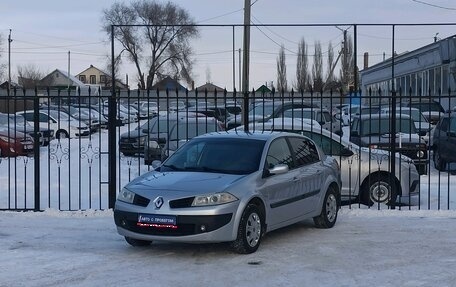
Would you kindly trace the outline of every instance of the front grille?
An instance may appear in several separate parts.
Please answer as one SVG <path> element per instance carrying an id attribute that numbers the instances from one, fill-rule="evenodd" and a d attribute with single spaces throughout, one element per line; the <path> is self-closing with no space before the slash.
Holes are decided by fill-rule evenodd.
<path id="1" fill-rule="evenodd" d="M 150 204 L 150 199 L 148 199 L 144 197 L 137 194 L 136 194 L 134 198 L 133 203 L 134 205 L 138 205 L 144 207 L 148 206 L 149 202 Z"/>
<path id="2" fill-rule="evenodd" d="M 181 208 L 190 207 L 193 202 L 194 198 L 195 197 L 187 197 L 189 198 L 184 198 L 176 200 L 173 200 L 169 202 L 170 208 Z"/>
<path id="3" fill-rule="evenodd" d="M 121 138 L 120 141 L 122 143 L 135 143 L 138 141 L 134 138 Z"/>

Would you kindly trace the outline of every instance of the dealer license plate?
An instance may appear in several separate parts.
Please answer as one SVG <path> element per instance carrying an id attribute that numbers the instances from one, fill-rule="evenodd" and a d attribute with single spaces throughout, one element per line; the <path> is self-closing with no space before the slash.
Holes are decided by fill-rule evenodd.
<path id="1" fill-rule="evenodd" d="M 164 215 L 144 214 L 139 214 L 138 217 L 138 223 L 154 224 L 171 225 L 176 225 L 177 221 L 176 216 L 168 215 Z"/>

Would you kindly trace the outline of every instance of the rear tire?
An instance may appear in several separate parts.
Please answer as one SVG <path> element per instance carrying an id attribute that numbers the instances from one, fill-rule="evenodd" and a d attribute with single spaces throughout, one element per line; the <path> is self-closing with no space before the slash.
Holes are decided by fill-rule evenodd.
<path id="1" fill-rule="evenodd" d="M 446 166 L 446 164 L 445 160 L 443 160 L 439 151 L 439 149 L 437 146 L 434 150 L 433 155 L 434 165 L 437 170 L 441 171 L 445 170 Z"/>
<path id="2" fill-rule="evenodd" d="M 339 196 L 337 192 L 333 187 L 329 187 L 324 198 L 322 209 L 320 215 L 313 218 L 314 223 L 317 228 L 332 228 L 335 224 L 337 220 L 338 210 L 340 206 L 340 201 Z"/>
<path id="3" fill-rule="evenodd" d="M 249 254 L 255 252 L 258 248 L 260 244 L 264 229 L 264 220 L 259 208 L 253 204 L 248 204 L 243 213 L 239 225 L 238 230 L 237 237 L 235 241 L 231 242 L 231 247 L 236 253 L 243 254 Z"/>
<path id="4" fill-rule="evenodd" d="M 148 246 L 153 242 L 151 241 L 135 239 L 130 237 L 125 236 L 125 238 L 126 242 L 130 244 L 131 246 L 138 247 L 143 247 Z"/>
<path id="5" fill-rule="evenodd" d="M 396 203 L 397 192 L 396 187 L 395 178 L 389 178 L 385 175 L 380 175 L 378 174 L 370 179 L 370 182 L 367 178 L 366 187 L 363 192 L 363 203 L 371 207 L 374 204 L 386 204 L 392 206 Z"/>

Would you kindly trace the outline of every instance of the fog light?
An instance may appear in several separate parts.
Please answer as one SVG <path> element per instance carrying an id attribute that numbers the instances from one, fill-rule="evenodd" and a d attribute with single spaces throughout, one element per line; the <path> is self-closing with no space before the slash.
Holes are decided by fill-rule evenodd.
<path id="1" fill-rule="evenodd" d="M 122 219 L 121 221 L 121 225 L 124 226 L 128 225 L 127 224 L 127 221 L 126 223 L 125 219 Z"/>
<path id="2" fill-rule="evenodd" d="M 417 157 L 420 158 L 424 157 L 424 151 L 421 151 L 421 150 L 417 152 Z"/>
<path id="3" fill-rule="evenodd" d="M 205 232 L 206 230 L 206 226 L 205 225 L 201 225 L 200 228 L 201 232 Z"/>

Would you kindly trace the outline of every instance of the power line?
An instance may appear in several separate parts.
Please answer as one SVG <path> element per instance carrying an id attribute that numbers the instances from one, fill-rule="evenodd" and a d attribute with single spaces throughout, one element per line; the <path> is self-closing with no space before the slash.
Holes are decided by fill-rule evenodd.
<path id="1" fill-rule="evenodd" d="M 104 43 L 107 43 L 108 41 L 93 42 L 77 44 L 64 45 L 52 46 L 45 45 L 38 43 L 31 42 L 19 40 L 14 40 L 19 43 L 23 43 L 38 46 L 40 50 L 41 49 L 63 48 L 68 48 L 82 46 L 88 45 L 92 45 Z M 19 48 L 19 47 L 15 49 L 19 49 L 23 50 L 30 49 L 37 49 L 37 47 L 27 47 Z"/>
<path id="2" fill-rule="evenodd" d="M 212 20 L 227 16 L 233 14 L 237 13 L 238 12 L 243 11 L 243 8 L 241 8 L 236 10 L 235 10 L 231 12 L 226 13 L 221 15 L 216 16 L 206 19 L 198 21 L 197 24 L 202 24 L 200 23 L 210 21 Z"/>
<path id="3" fill-rule="evenodd" d="M 411 1 L 425 5 L 430 6 L 435 8 L 439 8 L 442 9 L 455 11 L 456 9 L 456 8 L 440 6 L 435 4 L 429 3 L 424 1 L 416 0 L 411 0 Z"/>

